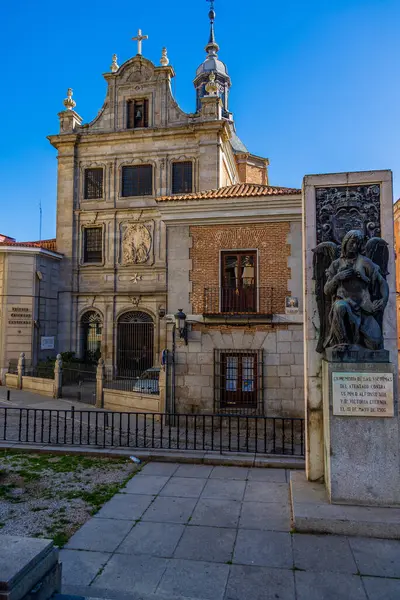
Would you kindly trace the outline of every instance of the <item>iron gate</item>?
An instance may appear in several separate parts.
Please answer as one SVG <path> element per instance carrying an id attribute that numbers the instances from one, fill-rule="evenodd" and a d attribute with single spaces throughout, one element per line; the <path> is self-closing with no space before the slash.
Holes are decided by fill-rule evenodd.
<path id="1" fill-rule="evenodd" d="M 153 366 L 154 356 L 154 323 L 150 315 L 146 313 L 138 311 L 132 311 L 123 314 L 118 320 L 117 331 L 117 372 L 118 376 L 127 377 L 138 377 L 145 371 Z"/>

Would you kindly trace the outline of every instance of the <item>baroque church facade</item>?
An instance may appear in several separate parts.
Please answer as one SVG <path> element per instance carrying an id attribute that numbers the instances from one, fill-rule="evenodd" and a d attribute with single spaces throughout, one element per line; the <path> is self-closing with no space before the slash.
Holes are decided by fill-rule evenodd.
<path id="1" fill-rule="evenodd" d="M 206 56 L 195 75 L 196 113 L 183 113 L 173 96 L 170 85 L 175 75 L 164 48 L 159 66 L 142 56 L 142 33 L 138 30 L 138 54 L 119 67 L 115 54 L 110 71 L 104 75 L 108 86 L 105 102 L 94 121 L 84 124 L 69 90 L 59 117 L 60 132 L 47 138 L 58 153 L 56 242 L 50 251 L 38 243 L 34 251 L 53 253 L 47 257 L 54 265 L 52 285 L 46 297 L 57 299 L 56 331 L 54 352 L 72 352 L 84 361 L 102 359 L 114 377 L 135 375 L 163 362 L 163 350 L 168 349 L 174 356 L 174 409 L 180 412 L 247 411 L 274 415 L 303 416 L 302 246 L 301 225 L 301 190 L 268 185 L 268 159 L 252 155 L 239 139 L 229 104 L 231 81 L 225 64 L 220 60 L 214 32 L 215 13 L 212 8 Z M 27 341 L 25 353 L 34 362 L 50 352 L 29 349 L 29 335 L 24 332 Z M 7 351 L 2 363 L 17 357 L 17 344 Z M 175 325 L 175 313 L 186 315 L 185 327 Z M 11 253 L 10 245 L 0 241 L 0 258 L 4 249 Z M 112 408 L 129 409 L 129 399 Z M 16 244 L 15 253 L 24 246 Z M 35 313 L 35 301 L 29 311 Z"/>

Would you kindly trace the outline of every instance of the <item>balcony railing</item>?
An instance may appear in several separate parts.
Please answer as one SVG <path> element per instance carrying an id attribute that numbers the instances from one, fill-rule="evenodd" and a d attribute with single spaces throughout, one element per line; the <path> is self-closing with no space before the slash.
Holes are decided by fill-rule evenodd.
<path id="1" fill-rule="evenodd" d="M 209 287 L 204 289 L 204 297 L 203 314 L 208 315 L 257 315 L 272 316 L 273 292 L 273 287 L 266 287 L 246 286 L 241 288 L 223 287 Z"/>

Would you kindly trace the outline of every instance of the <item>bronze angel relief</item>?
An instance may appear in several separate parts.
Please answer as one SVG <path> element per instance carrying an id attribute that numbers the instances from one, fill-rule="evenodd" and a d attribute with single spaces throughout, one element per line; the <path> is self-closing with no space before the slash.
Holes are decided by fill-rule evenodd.
<path id="1" fill-rule="evenodd" d="M 330 241 L 322 242 L 313 250 L 314 254 L 313 260 L 316 298 L 320 322 L 320 330 L 317 351 L 321 353 L 328 348 L 339 350 L 357 350 L 363 348 L 370 350 L 383 350 L 382 320 L 385 308 L 388 301 L 389 289 L 386 279 L 388 260 L 388 245 L 382 238 L 372 237 L 365 243 L 364 233 L 359 230 L 351 230 L 343 236 L 341 247 Z"/>

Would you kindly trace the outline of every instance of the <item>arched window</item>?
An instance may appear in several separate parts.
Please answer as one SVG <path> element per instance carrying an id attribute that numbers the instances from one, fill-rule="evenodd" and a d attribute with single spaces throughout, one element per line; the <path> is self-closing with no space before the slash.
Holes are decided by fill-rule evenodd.
<path id="1" fill-rule="evenodd" d="M 153 366 L 154 336 L 154 322 L 149 314 L 139 311 L 130 311 L 121 315 L 118 320 L 117 333 L 117 368 L 119 376 L 132 377 L 138 377 L 147 369 Z"/>
<path id="2" fill-rule="evenodd" d="M 82 350 L 82 355 L 85 363 L 97 363 L 101 355 L 102 332 L 103 326 L 102 318 L 97 311 L 92 310 L 83 314 L 81 318 L 81 332 L 82 342 L 81 346 Z"/>

